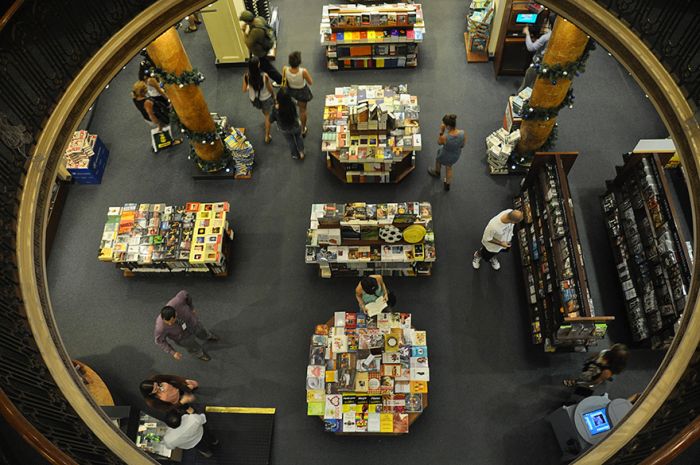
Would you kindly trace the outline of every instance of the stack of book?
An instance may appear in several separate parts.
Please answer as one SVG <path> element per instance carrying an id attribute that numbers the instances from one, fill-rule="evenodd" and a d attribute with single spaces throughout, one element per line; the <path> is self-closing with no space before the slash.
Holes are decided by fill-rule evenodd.
<path id="1" fill-rule="evenodd" d="M 412 67 L 417 66 L 417 45 L 422 42 L 425 31 L 421 4 L 393 4 L 371 5 L 345 4 L 347 5 L 327 5 L 323 7 L 322 20 L 320 28 L 321 42 L 326 47 L 327 67 L 332 70 L 343 69 Z"/>
<path id="2" fill-rule="evenodd" d="M 169 206 L 161 203 L 155 204 L 143 204 L 129 203 L 121 207 L 109 207 L 100 247 L 99 260 L 116 263 L 121 270 L 132 272 L 210 272 L 214 274 L 226 273 L 227 263 L 224 247 L 224 238 L 232 239 L 233 233 L 229 228 L 226 214 L 229 210 L 229 202 L 206 203 L 190 202 L 183 206 Z"/>
<path id="3" fill-rule="evenodd" d="M 99 184 L 103 175 L 109 153 L 105 146 L 97 135 L 90 134 L 84 130 L 74 131 L 73 136 L 64 154 L 66 167 L 75 181 L 80 184 Z"/>
<path id="4" fill-rule="evenodd" d="M 307 415 L 322 417 L 326 431 L 336 433 L 361 433 L 394 434 L 408 433 L 410 424 L 419 416 L 427 402 L 429 368 L 426 332 L 412 329 L 410 313 L 381 313 L 371 318 L 362 313 L 336 312 L 331 324 L 317 325 L 311 340 L 309 362 L 306 375 Z"/>
<path id="5" fill-rule="evenodd" d="M 313 204 L 306 244 L 306 263 L 319 265 L 321 277 L 342 276 L 363 276 L 373 274 L 407 276 L 429 275 L 436 256 L 435 242 L 432 224 L 432 208 L 429 202 L 413 202 L 378 204 L 357 202 L 345 204 Z"/>
<path id="6" fill-rule="evenodd" d="M 322 150 L 327 152 L 327 167 L 344 182 L 398 182 L 415 168 L 415 152 L 422 148 L 422 141 L 418 119 L 420 110 L 416 96 L 408 94 L 407 85 L 391 86 L 370 85 L 362 86 L 337 87 L 333 95 L 327 95 L 325 101 L 322 141 Z"/>

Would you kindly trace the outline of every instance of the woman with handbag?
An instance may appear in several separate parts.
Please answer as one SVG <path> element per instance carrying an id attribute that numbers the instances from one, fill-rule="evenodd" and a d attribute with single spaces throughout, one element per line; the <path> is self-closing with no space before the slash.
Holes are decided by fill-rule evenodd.
<path id="1" fill-rule="evenodd" d="M 313 81 L 307 69 L 301 67 L 301 52 L 295 51 L 289 55 L 289 66 L 284 66 L 282 72 L 282 87 L 286 87 L 290 96 L 297 102 L 301 122 L 302 132 L 302 136 L 306 137 L 307 131 L 307 103 L 312 100 L 313 96 L 309 86 L 313 85 Z"/>
<path id="2" fill-rule="evenodd" d="M 593 394 L 595 387 L 607 381 L 613 381 L 612 375 L 621 373 L 625 368 L 629 355 L 628 349 L 624 344 L 616 343 L 608 349 L 603 350 L 595 356 L 586 360 L 582 372 L 577 378 L 565 379 L 563 382 L 564 386 L 576 388 L 577 393 L 583 396 L 589 396 Z"/>
<path id="3" fill-rule="evenodd" d="M 277 101 L 274 113 L 274 118 L 280 131 L 283 133 L 288 143 L 291 153 L 293 159 L 304 159 L 304 143 L 301 130 L 301 124 L 298 115 L 296 105 L 291 97 L 287 88 L 281 87 L 277 95 Z"/>
<path id="4" fill-rule="evenodd" d="M 248 63 L 249 67 L 248 72 L 244 75 L 243 86 L 243 93 L 248 92 L 250 101 L 254 107 L 259 109 L 263 112 L 265 119 L 265 143 L 270 143 L 271 139 L 270 130 L 271 123 L 270 118 L 270 114 L 274 104 L 274 93 L 270 79 L 266 73 L 260 71 L 260 60 L 256 56 L 251 56 Z"/>
<path id="5" fill-rule="evenodd" d="M 182 413 L 189 408 L 189 404 L 195 400 L 193 392 L 199 385 L 197 381 L 173 375 L 155 375 L 150 378 L 141 382 L 140 389 L 142 395 L 148 407 L 154 410 L 162 412 L 175 411 Z"/>

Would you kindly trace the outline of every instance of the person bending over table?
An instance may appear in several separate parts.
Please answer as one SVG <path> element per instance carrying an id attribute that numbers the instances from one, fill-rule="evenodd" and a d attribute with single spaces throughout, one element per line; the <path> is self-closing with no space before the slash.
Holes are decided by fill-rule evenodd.
<path id="1" fill-rule="evenodd" d="M 148 407 L 154 410 L 163 412 L 174 411 L 178 412 L 182 414 L 189 408 L 189 404 L 195 400 L 193 392 L 199 385 L 197 381 L 173 375 L 155 375 L 150 378 L 141 382 L 140 386 L 140 390 Z"/>

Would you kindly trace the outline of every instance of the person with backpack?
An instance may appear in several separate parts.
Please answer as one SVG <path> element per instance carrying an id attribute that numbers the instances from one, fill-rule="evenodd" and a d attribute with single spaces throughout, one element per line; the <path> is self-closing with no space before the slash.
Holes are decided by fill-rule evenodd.
<path id="1" fill-rule="evenodd" d="M 248 72 L 244 75 L 243 86 L 243 92 L 248 92 L 250 101 L 254 107 L 259 109 L 263 112 L 265 119 L 265 143 L 270 143 L 271 139 L 270 130 L 271 125 L 270 114 L 274 105 L 274 94 L 270 79 L 266 73 L 261 71 L 261 63 L 257 56 L 251 56 L 248 64 L 249 66 Z"/>
<path id="2" fill-rule="evenodd" d="M 165 128 L 170 126 L 170 106 L 166 98 L 161 96 L 157 97 L 153 97 L 149 95 L 149 86 L 146 81 L 139 80 L 135 82 L 132 88 L 132 100 L 146 122 L 152 129 L 157 128 L 161 133 Z M 170 129 L 169 133 L 173 146 L 182 143 L 182 137 L 174 138 Z"/>
<path id="3" fill-rule="evenodd" d="M 278 85 L 282 83 L 282 77 L 279 71 L 272 65 L 267 56 L 269 52 L 275 45 L 276 39 L 274 30 L 262 16 L 256 16 L 251 12 L 245 9 L 240 15 L 239 19 L 244 23 L 242 27 L 245 38 L 245 43 L 249 50 L 251 57 L 258 57 L 260 64 L 260 69 L 264 72 Z"/>

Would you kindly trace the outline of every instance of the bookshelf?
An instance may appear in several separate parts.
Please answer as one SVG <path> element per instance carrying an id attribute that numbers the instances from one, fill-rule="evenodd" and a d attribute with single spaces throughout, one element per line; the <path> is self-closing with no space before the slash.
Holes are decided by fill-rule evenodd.
<path id="1" fill-rule="evenodd" d="M 307 403 L 307 415 L 320 417 L 323 422 L 325 431 L 341 435 L 395 435 L 408 434 L 410 425 L 414 423 L 428 405 L 429 364 L 426 332 L 414 330 L 410 313 L 382 313 L 370 318 L 363 313 L 341 312 L 336 313 L 327 323 L 317 325 L 311 339 L 306 377 Z"/>
<path id="2" fill-rule="evenodd" d="M 325 48 L 328 69 L 333 70 L 380 68 L 413 68 L 417 66 L 418 44 L 422 42 L 425 31 L 421 4 L 396 3 L 392 4 L 368 5 L 360 4 L 324 5 L 320 29 L 321 43 Z"/>
<path id="3" fill-rule="evenodd" d="M 683 312 L 690 283 L 692 264 L 692 251 L 684 230 L 680 225 L 680 209 L 671 191 L 664 167 L 673 155 L 656 153 L 636 154 L 624 155 L 624 165 L 616 167 L 617 177 L 607 182 L 607 191 L 601 197 L 601 204 L 616 266 L 616 272 L 622 288 L 627 316 L 634 341 L 648 341 L 652 348 L 666 348 L 675 334 L 675 326 Z"/>
<path id="4" fill-rule="evenodd" d="M 327 169 L 342 181 L 348 183 L 398 183 L 414 170 L 416 153 L 423 147 L 418 118 L 420 110 L 417 97 L 409 94 L 406 85 L 391 86 L 369 85 L 361 86 L 337 87 L 333 95 L 327 95 L 325 101 L 322 141 L 322 149 L 326 154 Z"/>
<path id="5" fill-rule="evenodd" d="M 113 263 L 128 277 L 143 273 L 174 273 L 178 272 L 205 273 L 220 277 L 227 276 L 231 252 L 231 243 L 234 234 L 227 219 L 229 208 L 228 202 L 207 203 L 189 202 L 183 206 L 170 206 L 163 204 L 143 204 L 129 203 L 121 207 L 109 207 L 107 215 L 107 221 L 103 230 L 98 260 Z"/>
<path id="6" fill-rule="evenodd" d="M 530 328 L 533 344 L 542 344 L 546 352 L 555 352 L 559 347 L 582 350 L 593 344 L 605 335 L 608 321 L 614 320 L 614 317 L 596 315 L 590 295 L 567 176 L 577 156 L 576 152 L 562 152 L 544 153 L 540 152 L 535 154 L 530 170 L 523 181 L 520 193 L 514 199 L 514 208 L 523 210 L 524 220 L 516 226 L 516 234 L 529 312 Z"/>
<path id="7" fill-rule="evenodd" d="M 477 62 L 488 62 L 489 58 L 488 50 L 488 46 L 490 35 L 491 23 L 493 19 L 494 7 L 492 0 L 472 0 L 470 4 L 469 11 L 467 17 L 467 31 L 464 35 L 467 60 L 468 63 Z"/>
<path id="8" fill-rule="evenodd" d="M 429 202 L 413 202 L 378 204 L 357 202 L 345 204 L 340 203 L 312 204 L 309 228 L 306 243 L 306 263 L 318 265 L 321 277 L 365 276 L 375 274 L 390 276 L 429 276 L 432 271 L 432 265 L 436 258 L 435 240 L 432 225 L 432 208 Z"/>

